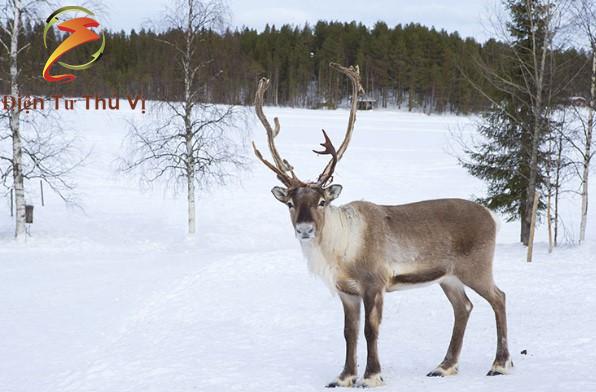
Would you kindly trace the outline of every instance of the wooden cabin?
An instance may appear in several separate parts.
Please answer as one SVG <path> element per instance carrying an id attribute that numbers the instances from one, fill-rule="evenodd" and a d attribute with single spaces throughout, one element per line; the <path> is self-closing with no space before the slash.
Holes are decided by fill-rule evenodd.
<path id="1" fill-rule="evenodd" d="M 358 100 L 358 110 L 372 110 L 375 106 L 376 108 L 376 100 L 372 98 L 364 96 L 365 97 L 359 97 Z"/>
<path id="2" fill-rule="evenodd" d="M 584 107 L 588 106 L 588 104 L 587 100 L 583 97 L 580 96 L 570 97 L 569 100 L 570 104 L 577 107 Z"/>

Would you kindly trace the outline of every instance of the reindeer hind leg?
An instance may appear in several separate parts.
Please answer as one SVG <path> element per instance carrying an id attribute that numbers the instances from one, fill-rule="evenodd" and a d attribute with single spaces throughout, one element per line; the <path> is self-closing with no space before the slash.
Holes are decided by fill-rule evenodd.
<path id="1" fill-rule="evenodd" d="M 495 314 L 497 335 L 497 345 L 496 356 L 492 366 L 487 375 L 490 376 L 507 374 L 509 369 L 513 366 L 508 348 L 506 310 L 506 298 L 505 293 L 498 288 L 491 279 L 488 284 L 478 284 L 478 282 L 470 282 L 470 284 L 465 283 L 486 300 L 491 306 Z"/>
<path id="2" fill-rule="evenodd" d="M 458 371 L 458 362 L 463 342 L 463 338 L 469 317 L 473 307 L 465 292 L 465 287 L 459 279 L 450 275 L 442 281 L 440 285 L 453 307 L 454 315 L 454 322 L 451 340 L 445 357 L 439 366 L 435 369 L 426 375 L 430 377 L 455 375 Z"/>

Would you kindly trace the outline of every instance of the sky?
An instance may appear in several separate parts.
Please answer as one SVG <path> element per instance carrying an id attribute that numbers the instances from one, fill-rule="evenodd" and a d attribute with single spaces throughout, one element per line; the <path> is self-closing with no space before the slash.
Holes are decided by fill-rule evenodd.
<path id="1" fill-rule="evenodd" d="M 487 27 L 486 16 L 499 4 L 498 0 L 368 0 L 361 1 L 347 0 L 304 0 L 300 1 L 274 0 L 249 1 L 245 0 L 227 0 L 231 13 L 231 26 L 246 26 L 260 30 L 268 23 L 278 25 L 289 23 L 302 26 L 306 21 L 312 24 L 319 20 L 349 21 L 356 20 L 371 26 L 380 19 L 391 26 L 401 23 L 415 22 L 452 32 L 457 31 L 464 37 L 471 36 L 480 40 L 485 40 L 490 37 Z M 151 20 L 159 20 L 168 0 L 102 0 L 106 8 L 107 20 L 103 25 L 113 30 L 139 28 Z"/>

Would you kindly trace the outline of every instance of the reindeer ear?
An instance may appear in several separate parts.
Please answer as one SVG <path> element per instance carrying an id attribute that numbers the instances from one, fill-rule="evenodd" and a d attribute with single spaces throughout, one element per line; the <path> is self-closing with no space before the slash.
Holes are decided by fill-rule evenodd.
<path id="1" fill-rule="evenodd" d="M 282 187 L 276 186 L 277 187 L 273 187 L 271 191 L 275 198 L 279 201 L 285 204 L 288 200 L 288 193 L 287 189 Z"/>
<path id="2" fill-rule="evenodd" d="M 340 195 L 343 188 L 340 184 L 334 184 L 324 189 L 325 195 L 325 199 L 329 202 L 335 199 Z"/>

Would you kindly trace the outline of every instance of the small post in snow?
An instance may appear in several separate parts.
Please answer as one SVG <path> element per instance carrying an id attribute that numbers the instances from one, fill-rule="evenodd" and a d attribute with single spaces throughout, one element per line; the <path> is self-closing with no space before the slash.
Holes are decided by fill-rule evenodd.
<path id="1" fill-rule="evenodd" d="M 45 206 L 44 198 L 43 183 L 43 182 L 40 178 L 40 184 L 41 200 L 41 205 L 44 206 Z"/>
<path id="2" fill-rule="evenodd" d="M 537 214 L 537 210 L 539 199 L 539 194 L 537 190 L 534 193 L 534 199 L 532 209 L 531 221 L 529 237 L 528 245 L 527 260 L 528 263 L 532 262 L 533 245 L 535 233 L 535 229 Z"/>

